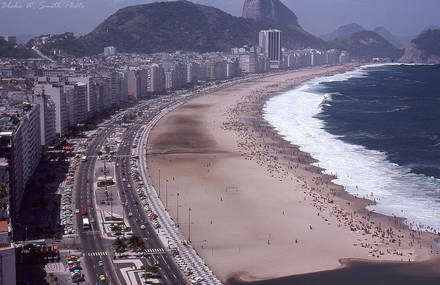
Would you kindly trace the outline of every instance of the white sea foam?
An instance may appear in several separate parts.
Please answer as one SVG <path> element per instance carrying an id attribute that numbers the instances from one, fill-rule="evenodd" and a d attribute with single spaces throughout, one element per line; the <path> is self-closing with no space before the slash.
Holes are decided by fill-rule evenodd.
<path id="1" fill-rule="evenodd" d="M 308 82 L 298 88 L 272 98 L 266 104 L 264 108 L 264 118 L 286 139 L 294 144 L 299 145 L 302 150 L 309 153 L 318 160 L 316 164 L 326 169 L 326 173 L 337 175 L 336 183 L 344 186 L 351 194 L 376 200 L 378 205 L 370 206 L 369 210 L 388 215 L 394 215 L 407 218 L 407 222 L 411 227 L 416 229 L 422 225 L 431 227 L 440 231 L 440 180 L 422 175 L 414 174 L 408 169 L 388 161 L 385 153 L 367 149 L 363 146 L 346 143 L 324 130 L 324 122 L 315 116 L 321 112 L 322 105 L 331 100 L 330 94 L 321 94 L 316 88 L 320 82 L 341 81 L 356 77 L 365 77 L 368 73 L 364 67 L 354 71 L 329 77 L 318 78 Z"/>

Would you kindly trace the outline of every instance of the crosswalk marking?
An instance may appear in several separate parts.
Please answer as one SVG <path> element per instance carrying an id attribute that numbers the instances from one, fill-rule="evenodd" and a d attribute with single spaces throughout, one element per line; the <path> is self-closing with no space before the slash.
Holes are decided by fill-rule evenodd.
<path id="1" fill-rule="evenodd" d="M 147 249 L 145 250 L 147 254 L 162 254 L 166 253 L 165 249 L 159 248 L 155 248 L 157 249 Z"/>
<path id="2" fill-rule="evenodd" d="M 167 253 L 165 249 L 161 248 L 150 248 L 145 250 L 145 252 L 148 254 L 165 254 Z M 108 252 L 88 252 L 84 255 L 93 257 L 98 256 L 104 256 L 108 255 Z"/>
<path id="3" fill-rule="evenodd" d="M 89 252 L 85 254 L 88 256 L 103 256 L 108 255 L 108 252 Z"/>

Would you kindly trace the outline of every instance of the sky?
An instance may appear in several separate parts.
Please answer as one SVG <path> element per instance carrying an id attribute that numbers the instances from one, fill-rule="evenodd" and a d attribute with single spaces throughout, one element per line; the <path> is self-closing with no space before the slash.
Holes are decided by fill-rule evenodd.
<path id="1" fill-rule="evenodd" d="M 315 35 L 322 35 L 333 31 L 341 25 L 352 23 L 357 23 L 368 29 L 373 29 L 378 26 L 383 26 L 396 35 L 409 36 L 414 36 L 428 26 L 435 25 L 440 25 L 440 0 L 280 0 L 297 14 L 301 27 Z M 154 0 L 0 0 L 0 35 L 35 35 L 53 33 L 73 32 L 78 35 L 88 33 L 107 17 L 123 6 L 155 2 Z M 244 0 L 194 0 L 193 2 L 217 7 L 235 16 L 241 16 Z"/>

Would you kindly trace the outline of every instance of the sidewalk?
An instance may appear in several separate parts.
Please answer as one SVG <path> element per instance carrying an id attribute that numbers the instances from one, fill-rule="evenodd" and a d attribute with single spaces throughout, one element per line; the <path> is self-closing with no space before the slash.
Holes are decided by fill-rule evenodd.
<path id="1" fill-rule="evenodd" d="M 202 284 L 222 284 L 199 256 L 195 250 L 188 244 L 184 236 L 171 218 L 169 214 L 165 209 L 164 205 L 157 195 L 150 178 L 146 162 L 146 146 L 150 132 L 157 122 L 165 115 L 179 106 L 184 103 L 177 103 L 172 106 L 165 109 L 146 125 L 146 128 L 143 129 L 141 138 L 137 150 L 139 157 L 139 168 L 142 178 L 147 189 L 145 193 L 149 200 L 151 206 L 158 217 L 161 227 L 158 234 L 163 244 L 166 248 L 173 247 L 178 248 L 179 254 L 191 269 L 195 276 L 203 278 Z"/>

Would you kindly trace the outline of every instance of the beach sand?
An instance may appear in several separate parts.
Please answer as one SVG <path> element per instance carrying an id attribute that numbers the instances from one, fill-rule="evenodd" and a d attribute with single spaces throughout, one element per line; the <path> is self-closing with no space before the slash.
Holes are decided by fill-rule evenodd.
<path id="1" fill-rule="evenodd" d="M 314 160 L 307 154 L 285 141 L 261 118 L 262 107 L 268 98 L 315 77 L 335 74 L 351 70 L 353 66 L 330 67 L 302 70 L 239 84 L 193 100 L 165 116 L 154 128 L 149 139 L 147 149 L 147 163 L 157 192 L 159 189 L 159 169 L 161 199 L 192 245 L 207 264 L 222 281 L 226 281 L 230 276 L 238 274 L 242 280 L 260 280 L 339 268 L 351 259 L 402 261 L 426 260 L 438 254 L 437 249 L 430 251 L 434 235 L 415 233 L 405 228 L 401 219 L 367 212 L 364 208 L 371 201 L 355 198 L 345 193 L 342 187 L 333 184 L 330 177 L 321 173 L 321 169 L 310 165 Z"/>

